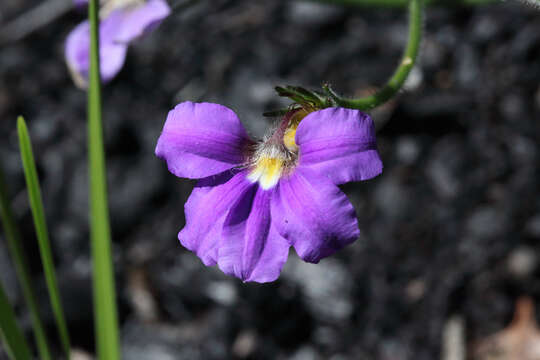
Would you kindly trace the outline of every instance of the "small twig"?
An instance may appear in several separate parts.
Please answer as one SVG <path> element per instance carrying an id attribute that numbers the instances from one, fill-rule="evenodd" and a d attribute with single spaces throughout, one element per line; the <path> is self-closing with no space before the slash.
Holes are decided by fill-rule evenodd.
<path id="1" fill-rule="evenodd" d="M 70 10 L 73 6 L 73 2 L 70 0 L 46 0 L 39 5 L 24 13 L 0 28 L 0 46 L 10 43 L 18 41 L 22 39 L 52 22 Z"/>

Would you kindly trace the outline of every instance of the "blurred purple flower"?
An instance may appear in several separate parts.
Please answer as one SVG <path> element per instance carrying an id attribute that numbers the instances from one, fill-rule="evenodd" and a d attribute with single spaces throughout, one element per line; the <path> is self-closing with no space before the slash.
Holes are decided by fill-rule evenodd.
<path id="1" fill-rule="evenodd" d="M 303 260 L 315 263 L 357 239 L 359 232 L 354 208 L 337 185 L 352 181 L 367 180 L 382 173 L 382 163 L 376 149 L 375 131 L 371 117 L 357 110 L 330 108 L 302 115 L 292 112 L 285 116 L 281 124 L 270 136 L 259 142 L 252 141 L 233 111 L 219 104 L 183 102 L 170 111 L 156 147 L 156 155 L 166 161 L 169 169 L 176 176 L 199 180 L 185 206 L 186 225 L 178 235 L 181 244 L 198 255 L 206 266 L 217 265 L 223 272 L 246 281 L 267 282 L 276 280 L 292 246 Z"/>
<path id="2" fill-rule="evenodd" d="M 108 0 L 101 3 L 100 14 L 100 66 L 101 78 L 104 83 L 110 81 L 120 70 L 124 64 L 128 43 L 147 32 L 152 30 L 165 18 L 170 14 L 170 8 L 165 0 Z M 68 35 L 65 48 L 65 54 L 68 67 L 75 82 L 79 87 L 83 88 L 87 86 L 89 66 L 89 51 L 90 37 L 88 20 L 80 24 Z M 88 3 L 88 0 L 74 0 L 76 6 L 82 6 Z"/>

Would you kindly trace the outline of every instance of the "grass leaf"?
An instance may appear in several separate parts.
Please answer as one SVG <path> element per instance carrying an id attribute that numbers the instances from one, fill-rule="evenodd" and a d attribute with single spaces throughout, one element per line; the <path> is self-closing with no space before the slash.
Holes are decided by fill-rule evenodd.
<path id="1" fill-rule="evenodd" d="M 68 359 L 70 355 L 70 345 L 68 333 L 58 288 L 53 260 L 50 246 L 41 193 L 39 182 L 30 140 L 28 133 L 27 127 L 23 118 L 19 116 L 17 124 L 20 148 L 29 199 L 43 267 L 51 305 L 55 318 L 61 342 Z"/>
<path id="2" fill-rule="evenodd" d="M 51 357 L 44 328 L 40 318 L 38 305 L 32 286 L 27 263 L 21 243 L 21 238 L 17 227 L 15 223 L 12 209 L 9 200 L 7 187 L 3 175 L 2 169 L 0 167 L 0 216 L 4 230 L 10 255 L 14 263 L 16 272 L 26 304 L 29 309 L 36 344 L 40 359 L 45 360 L 50 360 Z"/>
<path id="3" fill-rule="evenodd" d="M 0 283 L 0 334 L 6 345 L 7 351 L 11 359 L 16 360 L 31 360 L 31 353 L 28 344 L 17 323 L 14 311 L 9 302 L 2 285 Z"/>

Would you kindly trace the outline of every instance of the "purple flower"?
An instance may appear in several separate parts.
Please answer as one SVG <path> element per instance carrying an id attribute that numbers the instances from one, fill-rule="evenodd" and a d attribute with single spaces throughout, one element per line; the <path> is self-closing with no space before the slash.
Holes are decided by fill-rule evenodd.
<path id="1" fill-rule="evenodd" d="M 156 155 L 166 161 L 169 169 L 176 176 L 199 180 L 185 206 L 186 225 L 178 235 L 181 244 L 195 253 L 208 266 L 217 264 L 222 271 L 246 281 L 267 282 L 276 280 L 292 246 L 304 261 L 315 263 L 356 240 L 359 234 L 355 211 L 345 195 L 337 185 L 352 181 L 368 180 L 382 173 L 382 162 L 377 152 L 374 126 L 370 117 L 360 111 L 342 108 L 329 108 L 307 114 L 304 110 L 289 113 L 273 133 L 260 142 L 252 142 L 233 110 L 217 104 L 183 102 L 170 111 L 156 147 Z"/>
<path id="2" fill-rule="evenodd" d="M 102 81 L 107 83 L 118 73 L 124 64 L 128 43 L 154 28 L 165 18 L 170 14 L 170 8 L 165 0 L 108 0 L 101 2 L 100 15 L 100 69 Z M 90 41 L 89 24 L 87 20 L 77 26 L 67 37 L 65 49 L 65 54 L 68 67 L 75 83 L 83 89 L 87 86 L 89 67 L 89 45 Z M 81 6 L 89 0 L 74 0 L 77 7 Z"/>

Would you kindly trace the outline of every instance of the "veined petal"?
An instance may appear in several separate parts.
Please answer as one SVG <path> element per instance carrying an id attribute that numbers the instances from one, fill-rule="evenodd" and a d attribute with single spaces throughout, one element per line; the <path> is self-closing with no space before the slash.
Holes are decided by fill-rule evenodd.
<path id="1" fill-rule="evenodd" d="M 376 150 L 376 142 L 374 125 L 369 115 L 356 110 L 341 108 L 329 108 L 311 113 L 301 121 L 296 131 L 295 140 L 299 148 L 299 166 L 305 166 L 317 170 L 320 174 L 329 178 L 335 184 L 341 184 L 352 181 L 358 181 L 370 179 L 382 173 L 382 162 Z"/>
<path id="2" fill-rule="evenodd" d="M 317 263 L 320 259 L 330 255 L 357 239 L 360 234 L 354 209 L 343 192 L 328 179 L 313 170 L 304 168 L 298 168 L 289 176 L 281 179 L 273 197 L 271 210 L 273 223 L 280 235 L 287 239 L 302 259 L 308 262 Z"/>
<path id="3" fill-rule="evenodd" d="M 170 14 L 171 10 L 169 6 L 165 0 L 149 0 L 142 5 L 122 10 L 121 24 L 115 36 L 115 42 L 127 43 L 149 31 L 153 30 L 164 19 Z"/>
<path id="4" fill-rule="evenodd" d="M 256 184 L 252 184 L 251 187 L 245 188 L 244 193 L 237 200 L 229 212 L 223 226 L 223 230 L 218 252 L 218 265 L 224 273 L 235 276 L 245 281 L 268 282 L 276 280 L 288 256 L 289 245 L 287 241 L 277 233 L 271 225 L 270 210 L 270 201 L 273 192 L 264 190 Z"/>
<path id="5" fill-rule="evenodd" d="M 243 163 L 245 149 L 251 142 L 239 119 L 232 110 L 217 104 L 184 102 L 179 104 L 169 113 L 155 151 L 158 157 L 166 160 L 169 170 L 178 177 L 195 178 L 202 178 L 221 173 Z"/>
<path id="6" fill-rule="evenodd" d="M 65 49 L 65 54 L 68 67 L 76 85 L 82 88 L 86 88 L 88 82 L 89 66 L 89 48 L 90 40 L 89 23 L 86 21 L 77 26 L 67 37 Z M 127 47 L 125 45 L 114 43 L 109 35 L 115 31 L 116 24 L 108 19 L 100 23 L 100 73 L 102 82 L 106 83 L 112 79 L 120 70 L 124 63 L 127 51 Z"/>
<path id="7" fill-rule="evenodd" d="M 186 225 L 177 236 L 183 246 L 197 254 L 204 264 L 208 266 L 215 265 L 217 261 L 218 244 L 221 236 L 222 227 L 229 210 L 238 198 L 243 195 L 244 191 L 252 185 L 245 180 L 246 173 L 242 172 L 235 174 L 226 170 L 224 173 L 199 180 L 185 205 Z"/>

